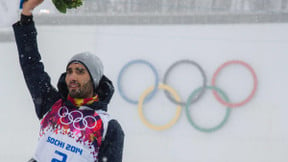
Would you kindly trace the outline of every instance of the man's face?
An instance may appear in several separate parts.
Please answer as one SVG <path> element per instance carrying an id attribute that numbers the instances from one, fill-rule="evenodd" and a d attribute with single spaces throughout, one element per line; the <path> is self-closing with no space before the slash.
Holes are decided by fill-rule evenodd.
<path id="1" fill-rule="evenodd" d="M 85 66 L 80 63 L 72 63 L 67 67 L 66 71 L 67 75 L 66 73 L 65 83 L 66 82 L 69 93 L 70 96 L 74 98 L 88 98 L 93 97 L 93 84 L 90 77 L 89 73 L 85 67 Z"/>

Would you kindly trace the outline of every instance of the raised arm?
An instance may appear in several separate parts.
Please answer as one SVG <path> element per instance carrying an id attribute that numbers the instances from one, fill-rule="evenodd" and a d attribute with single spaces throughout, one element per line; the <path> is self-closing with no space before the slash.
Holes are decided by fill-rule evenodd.
<path id="1" fill-rule="evenodd" d="M 26 83 L 34 102 L 36 112 L 39 119 L 41 119 L 45 113 L 49 110 L 53 103 L 61 97 L 58 92 L 51 84 L 49 75 L 44 71 L 44 66 L 41 61 L 41 57 L 38 50 L 37 41 L 37 32 L 33 20 L 32 14 L 32 10 L 44 0 L 30 0 L 25 2 L 24 2 L 22 11 L 21 16 L 21 20 L 14 24 L 13 25 L 16 43 L 17 45 L 20 63 L 24 76 Z"/>

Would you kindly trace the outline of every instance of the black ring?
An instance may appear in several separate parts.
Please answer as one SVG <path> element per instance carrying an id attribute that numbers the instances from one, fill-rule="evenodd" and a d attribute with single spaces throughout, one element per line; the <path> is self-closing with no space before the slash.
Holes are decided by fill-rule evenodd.
<path id="1" fill-rule="evenodd" d="M 191 64 L 194 66 L 196 66 L 199 70 L 203 78 L 202 90 L 200 91 L 198 95 L 191 100 L 190 104 L 192 104 L 196 102 L 204 93 L 206 89 L 207 85 L 206 86 L 207 78 L 203 69 L 199 64 L 194 61 L 186 59 L 185 60 L 181 60 L 177 61 L 169 67 L 164 76 L 163 82 L 164 84 L 168 84 L 167 81 L 168 76 L 172 69 L 179 65 L 184 63 Z M 166 96 L 167 96 L 169 100 L 176 104 L 178 104 L 182 106 L 184 106 L 187 104 L 184 102 L 179 102 L 174 99 L 167 91 L 164 91 Z"/>

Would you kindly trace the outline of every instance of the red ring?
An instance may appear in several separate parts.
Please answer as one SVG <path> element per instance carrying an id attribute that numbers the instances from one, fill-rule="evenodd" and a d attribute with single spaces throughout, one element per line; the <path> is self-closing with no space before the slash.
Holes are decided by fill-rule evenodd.
<path id="1" fill-rule="evenodd" d="M 218 101 L 223 105 L 230 107 L 230 108 L 239 107 L 245 104 L 251 100 L 255 94 L 258 84 L 257 77 L 255 72 L 252 67 L 248 64 L 242 61 L 238 60 L 234 60 L 226 62 L 219 67 L 214 74 L 212 80 L 212 86 L 215 86 L 216 81 L 216 77 L 224 67 L 225 67 L 232 64 L 238 64 L 242 65 L 248 69 L 251 73 L 253 77 L 254 82 L 253 83 L 253 89 L 250 95 L 244 100 L 240 102 L 236 103 L 227 102 L 223 100 L 217 92 L 218 91 L 213 90 L 213 94 Z"/>

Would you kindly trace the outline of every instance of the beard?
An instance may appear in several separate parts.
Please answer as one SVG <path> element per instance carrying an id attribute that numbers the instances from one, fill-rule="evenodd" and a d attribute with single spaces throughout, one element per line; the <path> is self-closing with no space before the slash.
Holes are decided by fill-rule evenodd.
<path id="1" fill-rule="evenodd" d="M 92 81 L 88 81 L 88 82 L 82 84 L 78 83 L 76 83 L 80 86 L 76 89 L 68 88 L 69 90 L 69 95 L 73 98 L 88 98 L 93 97 L 93 85 Z M 92 93 L 92 97 L 91 95 Z"/>

